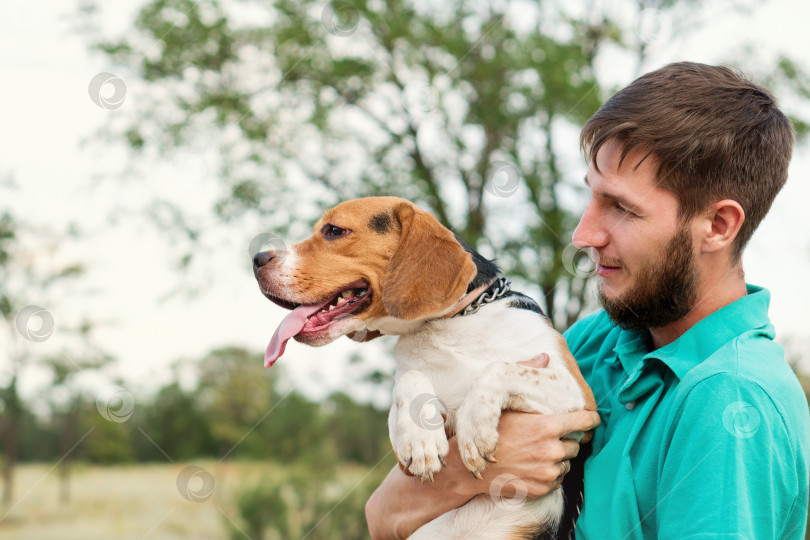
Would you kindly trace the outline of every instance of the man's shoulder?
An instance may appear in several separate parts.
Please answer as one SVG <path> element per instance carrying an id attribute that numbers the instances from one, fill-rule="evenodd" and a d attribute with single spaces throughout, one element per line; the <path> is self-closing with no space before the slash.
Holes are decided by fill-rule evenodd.
<path id="1" fill-rule="evenodd" d="M 710 378 L 718 376 L 727 383 L 736 382 L 740 383 L 751 382 L 762 388 L 768 394 L 778 393 L 788 387 L 793 391 L 803 393 L 796 377 L 785 359 L 784 348 L 772 340 L 770 335 L 757 329 L 737 336 L 726 343 L 685 375 L 680 385 L 687 388 L 694 386 Z"/>
<path id="2" fill-rule="evenodd" d="M 797 377 L 785 360 L 784 349 L 764 335 L 752 333 L 737 337 L 686 374 L 678 386 L 679 400 L 704 404 L 711 402 L 723 407 L 724 418 L 737 413 L 735 407 L 756 412 L 763 415 L 770 414 L 780 418 L 782 425 L 788 433 L 800 434 L 802 441 L 810 432 L 810 416 L 807 399 Z"/>

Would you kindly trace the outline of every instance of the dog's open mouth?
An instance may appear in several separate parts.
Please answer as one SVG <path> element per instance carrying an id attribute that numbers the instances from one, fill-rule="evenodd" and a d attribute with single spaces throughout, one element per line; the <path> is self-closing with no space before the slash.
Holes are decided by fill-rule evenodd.
<path id="1" fill-rule="evenodd" d="M 354 313 L 366 305 L 365 300 L 369 297 L 367 288 L 353 288 L 346 289 L 331 299 L 329 303 L 307 318 L 302 332 L 319 329 L 329 324 L 334 320 L 346 315 Z"/>
<path id="2" fill-rule="evenodd" d="M 341 289 L 327 300 L 314 304 L 298 304 L 267 295 L 273 302 L 292 311 L 280 324 L 269 343 L 265 356 L 265 366 L 269 367 L 283 354 L 288 340 L 292 337 L 305 337 L 328 332 L 331 324 L 358 312 L 368 305 L 371 296 L 368 284 L 364 281 L 358 281 Z"/>

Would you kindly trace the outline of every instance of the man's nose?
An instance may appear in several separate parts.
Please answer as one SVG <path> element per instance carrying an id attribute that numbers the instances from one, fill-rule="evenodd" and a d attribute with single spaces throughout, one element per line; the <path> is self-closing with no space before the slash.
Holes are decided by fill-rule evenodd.
<path id="1" fill-rule="evenodd" d="M 266 251 L 262 251 L 253 256 L 253 267 L 254 273 L 270 262 L 274 257 L 273 253 Z"/>
<path id="2" fill-rule="evenodd" d="M 593 207 L 593 204 L 589 204 L 585 210 L 572 236 L 572 243 L 579 249 L 583 249 L 591 247 L 596 248 L 604 247 L 608 241 L 608 235 L 600 221 L 596 211 Z"/>

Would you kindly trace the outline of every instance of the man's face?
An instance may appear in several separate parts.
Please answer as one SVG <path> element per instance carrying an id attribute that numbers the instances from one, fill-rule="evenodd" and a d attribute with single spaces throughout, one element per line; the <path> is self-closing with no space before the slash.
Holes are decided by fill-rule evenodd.
<path id="1" fill-rule="evenodd" d="M 597 156 L 598 172 L 592 164 L 585 178 L 593 196 L 573 235 L 574 244 L 581 249 L 588 248 L 600 277 L 599 290 L 600 301 L 613 321 L 625 328 L 644 329 L 663 326 L 685 316 L 695 302 L 698 277 L 694 255 L 694 241 L 689 227 L 678 218 L 678 202 L 674 193 L 657 186 L 654 161 L 651 156 L 639 163 L 646 154 L 642 149 L 636 149 L 628 154 L 619 169 L 621 145 L 614 140 L 609 140 L 601 147 Z"/>

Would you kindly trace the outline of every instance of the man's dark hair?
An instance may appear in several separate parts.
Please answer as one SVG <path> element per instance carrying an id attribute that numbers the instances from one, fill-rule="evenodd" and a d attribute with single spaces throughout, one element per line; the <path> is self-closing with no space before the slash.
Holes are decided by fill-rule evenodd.
<path id="1" fill-rule="evenodd" d="M 581 147 L 589 161 L 596 167 L 596 154 L 605 141 L 615 138 L 623 147 L 619 165 L 633 148 L 642 148 L 657 167 L 658 185 L 671 191 L 678 197 L 680 218 L 686 221 L 714 202 L 724 199 L 736 200 L 745 211 L 745 219 L 734 243 L 734 258 L 738 260 L 747 242 L 767 212 L 786 179 L 794 141 L 794 132 L 789 120 L 777 107 L 774 97 L 768 90 L 747 80 L 742 74 L 728 68 L 688 62 L 671 64 L 642 76 L 610 98 L 584 126 L 580 140 Z"/>

